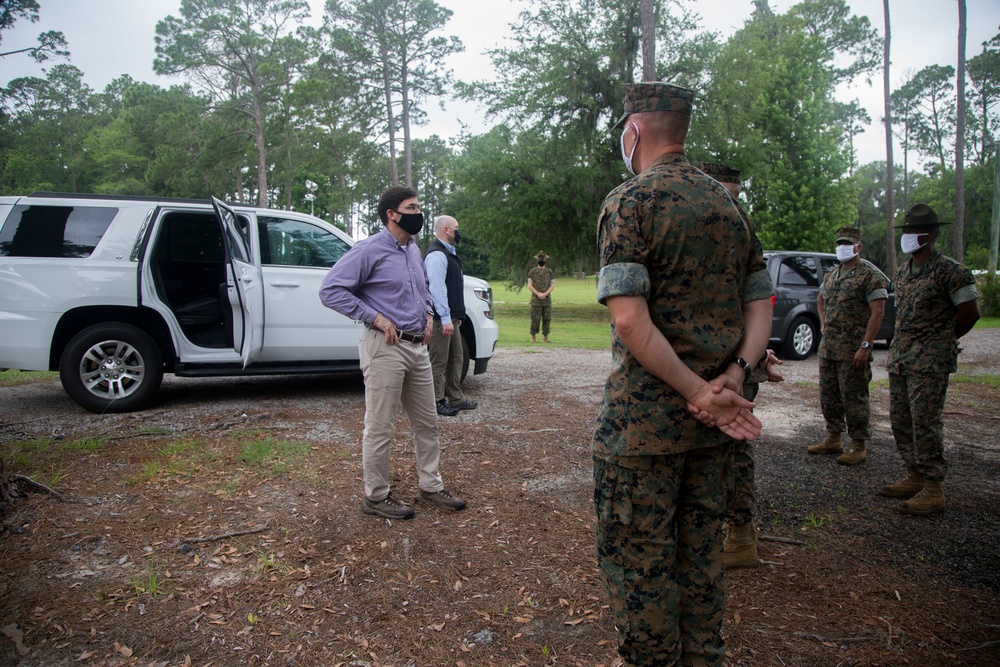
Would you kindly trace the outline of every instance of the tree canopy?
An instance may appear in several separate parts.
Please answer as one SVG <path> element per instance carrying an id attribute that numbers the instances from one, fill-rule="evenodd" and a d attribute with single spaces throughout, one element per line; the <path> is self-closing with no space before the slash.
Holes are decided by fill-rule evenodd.
<path id="1" fill-rule="evenodd" d="M 447 213 L 459 218 L 482 273 L 518 282 L 541 247 L 559 272 L 592 271 L 597 265 L 594 231 L 602 198 L 626 177 L 613 124 L 622 111 L 624 83 L 642 79 L 643 5 L 632 0 L 541 0 L 527 5 L 513 25 L 509 44 L 489 51 L 494 77 L 456 82 L 445 60 L 465 47 L 448 29 L 452 13 L 432 0 L 327 0 L 319 27 L 306 26 L 309 8 L 306 0 L 182 0 L 176 16 L 166 16 L 157 24 L 155 71 L 178 78 L 169 89 L 121 76 L 100 92 L 87 87 L 85 74 L 69 62 L 52 65 L 43 76 L 14 78 L 0 90 L 0 194 L 23 194 L 36 190 L 222 198 L 309 211 L 305 181 L 317 183 L 314 212 L 356 235 L 379 228 L 374 209 L 380 192 L 392 182 L 413 183 L 429 216 Z M 753 15 L 728 38 L 703 30 L 688 0 L 657 0 L 650 5 L 655 44 L 648 44 L 656 77 L 696 89 L 695 111 L 686 151 L 692 162 L 719 161 L 743 171 L 745 206 L 768 248 L 828 250 L 831 230 L 848 223 L 860 226 L 871 252 L 886 252 L 886 205 L 893 200 L 892 220 L 917 196 L 947 217 L 955 209 L 955 69 L 935 64 L 909 75 L 891 91 L 893 126 L 903 143 L 901 183 L 888 198 L 885 161 L 857 165 L 854 139 L 875 121 L 858 104 L 837 95 L 848 84 L 866 85 L 881 73 L 882 40 L 867 17 L 854 15 L 845 0 L 804 0 L 780 14 L 759 0 Z M 968 157 L 965 244 L 972 257 L 988 244 L 989 191 L 1000 121 L 1000 39 L 998 34 L 967 60 L 968 106 L 963 148 Z M 411 129 L 425 122 L 428 107 L 454 97 L 476 102 L 493 127 L 481 133 L 416 140 Z M 0 5 L 0 40 L 14 22 L 37 20 L 39 1 L 13 0 Z M 69 57 L 64 43 L 53 39 L 29 54 L 37 58 Z"/>

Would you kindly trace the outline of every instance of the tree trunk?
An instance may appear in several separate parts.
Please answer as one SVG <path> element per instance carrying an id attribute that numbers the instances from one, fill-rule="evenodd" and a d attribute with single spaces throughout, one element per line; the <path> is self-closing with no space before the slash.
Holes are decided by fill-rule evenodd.
<path id="1" fill-rule="evenodd" d="M 641 0 L 640 6 L 642 33 L 642 69 L 643 81 L 656 81 L 655 44 L 654 0 Z"/>
<path id="2" fill-rule="evenodd" d="M 895 237 L 894 223 L 895 219 L 893 141 L 890 96 L 890 46 L 891 38 L 889 0 L 883 0 L 884 16 L 884 66 L 883 79 L 885 135 L 886 143 L 886 211 L 887 228 L 886 233 L 886 271 L 890 279 L 894 279 L 896 266 Z"/>
<path id="3" fill-rule="evenodd" d="M 386 111 L 390 161 L 392 180 L 392 186 L 399 186 L 399 175 L 396 157 L 395 136 L 395 121 L 393 111 L 391 77 L 389 70 L 389 56 L 387 48 L 384 43 L 381 46 L 381 58 L 383 74 L 383 83 Z"/>
<path id="4" fill-rule="evenodd" d="M 995 275 L 997 269 L 998 259 L 998 246 L 1000 246 L 1000 143 L 995 145 L 994 170 L 994 182 L 992 206 L 989 263 L 989 270 L 991 276 Z"/>
<path id="5" fill-rule="evenodd" d="M 257 151 L 257 164 L 258 206 L 267 207 L 267 176 L 266 149 L 264 134 L 264 127 L 263 114 L 260 104 L 261 93 L 259 83 L 255 77 L 252 81 L 252 111 L 254 127 L 254 138 Z"/>
<path id="6" fill-rule="evenodd" d="M 966 0 L 958 0 L 959 23 L 957 71 L 956 76 L 957 96 L 956 121 L 955 170 L 956 177 L 955 184 L 956 189 L 955 200 L 955 219 L 953 233 L 953 257 L 959 262 L 964 262 L 964 224 L 965 202 L 964 163 L 966 103 L 965 94 L 966 64 L 966 40 L 967 36 L 966 11 Z"/>
<path id="7" fill-rule="evenodd" d="M 345 174 L 340 174 L 340 184 L 342 191 L 344 194 L 344 203 L 345 227 L 348 235 L 353 239 L 354 237 L 354 232 L 353 219 L 351 213 L 351 208 L 350 197 L 347 196 L 347 182 Z"/>
<path id="8" fill-rule="evenodd" d="M 407 66 L 404 61 L 401 78 L 402 118 L 404 148 L 404 174 L 406 187 L 412 187 L 412 146 L 410 132 L 410 106 L 408 85 Z"/>

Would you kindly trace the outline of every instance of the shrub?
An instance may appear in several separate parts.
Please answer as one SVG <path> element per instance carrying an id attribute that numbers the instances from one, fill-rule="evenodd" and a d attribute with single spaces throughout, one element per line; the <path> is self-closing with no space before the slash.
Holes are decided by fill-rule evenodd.
<path id="1" fill-rule="evenodd" d="M 980 303 L 982 315 L 986 317 L 1000 317 L 1000 279 L 995 275 L 987 275 L 979 278 Z"/>

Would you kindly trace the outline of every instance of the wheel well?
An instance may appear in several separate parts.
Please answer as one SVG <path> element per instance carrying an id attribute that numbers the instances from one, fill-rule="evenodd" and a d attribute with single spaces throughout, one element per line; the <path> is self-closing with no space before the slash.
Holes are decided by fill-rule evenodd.
<path id="1" fill-rule="evenodd" d="M 793 325 L 797 319 L 802 318 L 808 320 L 813 326 L 817 333 L 819 332 L 819 321 L 818 316 L 806 309 L 787 317 L 786 319 L 788 326 L 784 333 L 783 339 L 787 339 L 788 335 L 792 332 Z"/>
<path id="2" fill-rule="evenodd" d="M 475 359 L 477 350 L 476 345 L 475 331 L 474 327 L 468 319 L 466 319 L 460 328 L 460 333 L 467 343 L 469 350 L 470 358 Z"/>
<path id="3" fill-rule="evenodd" d="M 168 328 L 158 313 L 148 308 L 94 306 L 78 308 L 67 312 L 60 319 L 55 329 L 50 350 L 49 365 L 50 370 L 57 370 L 64 350 L 74 336 L 89 326 L 109 322 L 122 322 L 131 324 L 143 330 L 154 339 L 161 351 L 166 372 L 172 372 L 176 355 Z"/>

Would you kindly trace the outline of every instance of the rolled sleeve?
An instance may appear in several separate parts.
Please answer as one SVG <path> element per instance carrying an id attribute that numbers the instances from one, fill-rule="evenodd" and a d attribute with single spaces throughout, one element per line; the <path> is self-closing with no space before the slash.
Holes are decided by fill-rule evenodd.
<path id="1" fill-rule="evenodd" d="M 747 275 L 744 287 L 743 302 L 748 303 L 754 301 L 765 299 L 769 299 L 774 293 L 773 284 L 769 272 L 765 269 L 753 272 Z"/>
<path id="2" fill-rule="evenodd" d="M 642 296 L 648 299 L 651 292 L 651 283 L 648 270 L 645 265 L 633 263 L 617 263 L 604 266 L 600 271 L 598 282 L 598 302 L 605 306 L 608 298 L 618 296 Z"/>
<path id="3" fill-rule="evenodd" d="M 975 285 L 967 285 L 952 292 L 950 296 L 952 303 L 956 306 L 979 298 L 978 290 Z"/>
<path id="4" fill-rule="evenodd" d="M 869 292 L 866 297 L 868 302 L 879 300 L 888 300 L 888 291 L 883 288 L 879 288 Z"/>

